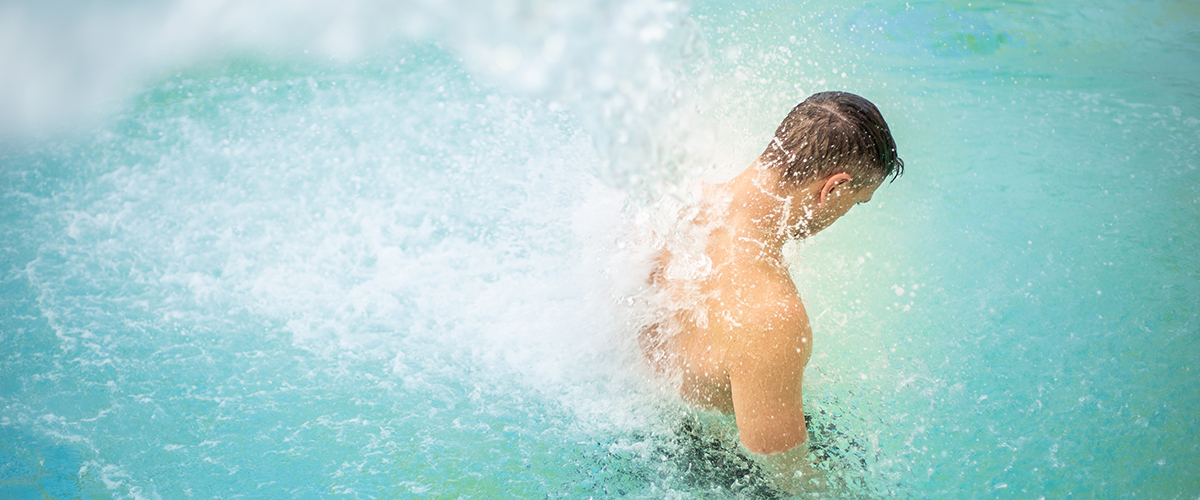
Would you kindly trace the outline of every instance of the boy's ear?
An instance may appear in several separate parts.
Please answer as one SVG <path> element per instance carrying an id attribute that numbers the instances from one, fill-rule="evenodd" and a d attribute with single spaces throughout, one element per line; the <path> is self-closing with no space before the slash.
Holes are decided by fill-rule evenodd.
<path id="1" fill-rule="evenodd" d="M 828 202 L 830 198 L 838 194 L 836 190 L 840 187 L 844 187 L 849 184 L 853 177 L 846 173 L 839 173 L 830 176 L 825 179 L 822 184 L 818 199 L 818 206 L 824 206 Z"/>

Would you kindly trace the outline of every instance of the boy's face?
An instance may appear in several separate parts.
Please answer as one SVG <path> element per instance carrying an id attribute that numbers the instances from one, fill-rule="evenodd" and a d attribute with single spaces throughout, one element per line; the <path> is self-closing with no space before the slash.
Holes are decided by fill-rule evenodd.
<path id="1" fill-rule="evenodd" d="M 804 238 L 815 234 L 828 227 L 844 215 L 857 204 L 869 202 L 877 188 L 881 185 L 882 181 L 868 183 L 854 188 L 856 184 L 848 177 L 838 177 L 846 174 L 838 174 L 823 181 L 819 191 L 815 193 L 814 203 L 807 207 L 800 207 L 802 211 L 795 233 L 796 237 Z"/>

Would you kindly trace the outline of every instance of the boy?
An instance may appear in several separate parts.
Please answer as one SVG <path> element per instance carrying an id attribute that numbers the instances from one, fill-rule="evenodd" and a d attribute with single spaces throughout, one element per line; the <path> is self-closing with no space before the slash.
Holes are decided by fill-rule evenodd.
<path id="1" fill-rule="evenodd" d="M 808 439 L 802 404 L 802 374 L 812 352 L 812 333 L 807 313 L 780 252 L 789 238 L 805 238 L 823 230 L 857 204 L 867 202 L 885 179 L 896 179 L 904 170 L 889 129 L 877 108 L 863 97 L 839 91 L 814 94 L 794 108 L 780 125 L 767 149 L 749 168 L 725 184 L 705 186 L 697 224 L 708 228 L 703 252 L 711 266 L 701 273 L 672 272 L 673 257 L 669 252 L 662 255 L 650 281 L 671 303 L 669 316 L 643 331 L 640 342 L 651 365 L 677 383 L 681 396 L 693 405 L 734 414 L 741 444 L 765 463 L 782 489 L 794 490 Z"/>

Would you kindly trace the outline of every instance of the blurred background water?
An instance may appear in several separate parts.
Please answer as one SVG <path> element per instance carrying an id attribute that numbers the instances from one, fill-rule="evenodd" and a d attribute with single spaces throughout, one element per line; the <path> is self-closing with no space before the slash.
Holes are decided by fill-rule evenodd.
<path id="1" fill-rule="evenodd" d="M 676 399 L 644 380 L 614 290 L 638 277 L 613 266 L 623 219 L 709 171 L 732 172 L 750 163 L 789 108 L 813 92 L 836 89 L 859 93 L 878 104 L 893 129 L 908 172 L 830 230 L 792 248 L 793 274 L 814 319 L 816 350 L 806 376 L 806 407 L 837 425 L 846 497 L 1103 497 L 1194 498 L 1200 495 L 1200 382 L 1195 371 L 1200 353 L 1200 6 L 1192 2 L 810 2 L 781 6 L 766 2 L 276 2 L 4 3 L 0 8 L 0 491 L 11 498 L 230 498 L 755 497 L 754 481 L 727 483 L 687 457 Z"/>

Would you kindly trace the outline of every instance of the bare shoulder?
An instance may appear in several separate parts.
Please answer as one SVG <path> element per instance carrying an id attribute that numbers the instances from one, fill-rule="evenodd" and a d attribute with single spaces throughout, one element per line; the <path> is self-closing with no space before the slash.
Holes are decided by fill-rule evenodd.
<path id="1" fill-rule="evenodd" d="M 772 350 L 787 347 L 794 353 L 797 347 L 807 352 L 811 343 L 811 329 L 808 316 L 802 300 L 790 277 L 782 273 L 761 272 L 756 278 L 739 285 L 747 299 L 741 315 L 743 326 L 750 335 L 747 341 L 762 341 L 778 347 Z M 804 360 L 808 357 L 806 352 Z"/>

